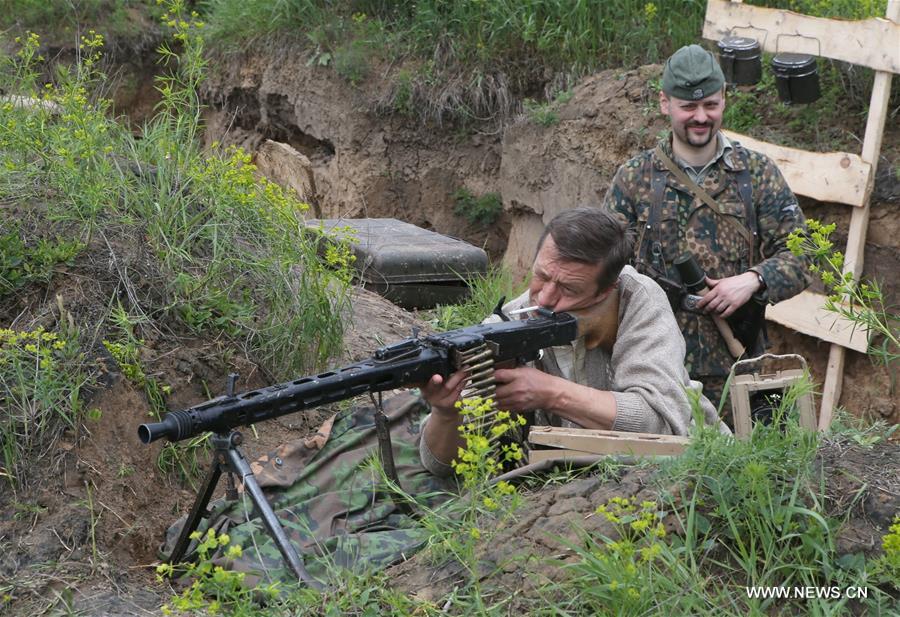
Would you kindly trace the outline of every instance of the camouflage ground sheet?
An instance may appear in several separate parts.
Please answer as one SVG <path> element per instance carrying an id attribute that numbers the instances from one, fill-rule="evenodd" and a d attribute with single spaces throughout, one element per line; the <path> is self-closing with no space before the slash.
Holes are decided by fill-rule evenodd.
<path id="1" fill-rule="evenodd" d="M 374 422 L 374 408 L 362 405 L 343 412 L 324 423 L 317 434 L 284 445 L 251 465 L 276 514 L 313 577 L 323 579 L 327 568 L 339 567 L 355 569 L 381 568 L 409 557 L 417 551 L 427 538 L 424 529 L 394 502 L 372 460 L 379 452 Z M 297 580 L 284 564 L 277 547 L 254 512 L 249 497 L 230 504 L 220 502 L 212 504 L 212 515 L 200 524 L 201 532 L 212 526 L 219 533 L 228 533 L 232 544 L 242 547 L 242 555 L 236 559 L 227 559 L 222 550 L 214 556 L 214 563 L 247 573 L 245 584 L 251 588 L 260 582 Z M 427 412 L 427 406 L 417 397 L 404 393 L 384 402 L 384 410 L 390 421 L 395 464 L 403 489 L 422 503 L 432 506 L 448 498 L 454 486 L 429 474 L 420 464 L 418 450 L 421 422 Z M 181 519 L 167 531 L 166 552 L 172 548 L 183 523 Z M 190 546 L 187 558 L 191 558 L 194 547 Z"/>

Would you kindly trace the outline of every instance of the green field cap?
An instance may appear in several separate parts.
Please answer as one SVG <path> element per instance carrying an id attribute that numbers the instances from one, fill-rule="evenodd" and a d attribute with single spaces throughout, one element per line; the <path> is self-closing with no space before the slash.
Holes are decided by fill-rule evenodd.
<path id="1" fill-rule="evenodd" d="M 662 90 L 668 95 L 687 100 L 698 100 L 718 92 L 723 86 L 725 82 L 723 73 L 713 54 L 695 43 L 681 48 L 668 59 L 665 66 L 662 79 Z"/>

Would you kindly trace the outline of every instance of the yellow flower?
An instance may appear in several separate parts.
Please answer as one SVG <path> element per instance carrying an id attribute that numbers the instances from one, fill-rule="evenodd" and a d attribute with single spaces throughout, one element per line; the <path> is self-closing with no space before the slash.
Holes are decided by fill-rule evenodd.
<path id="1" fill-rule="evenodd" d="M 227 549 L 226 554 L 227 559 L 234 559 L 238 558 L 242 556 L 242 550 L 241 546 L 237 545 L 232 545 Z"/>

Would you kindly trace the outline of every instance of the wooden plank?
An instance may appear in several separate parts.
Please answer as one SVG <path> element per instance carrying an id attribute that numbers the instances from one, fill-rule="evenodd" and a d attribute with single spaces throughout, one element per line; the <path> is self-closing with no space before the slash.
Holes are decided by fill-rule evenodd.
<path id="1" fill-rule="evenodd" d="M 861 157 L 866 162 L 872 166 L 871 174 L 874 178 L 882 143 L 884 128 L 888 113 L 888 103 L 891 87 L 892 73 L 879 71 L 875 75 Z M 833 346 L 830 350 L 819 416 L 819 430 L 826 430 L 830 425 L 835 407 L 840 399 L 845 359 L 845 350 L 839 346 Z M 861 208 L 852 210 L 845 256 L 844 272 L 851 272 L 856 280 L 863 270 L 863 258 L 868 225 L 870 216 L 870 207 L 868 202 Z M 900 22 L 900 0 L 889 0 L 885 17 L 893 22 Z M 894 50 L 900 50 L 896 36 L 892 45 Z"/>
<path id="2" fill-rule="evenodd" d="M 842 382 L 846 356 L 846 349 L 839 345 L 831 344 L 826 369 L 826 377 L 823 386 L 822 400 L 820 404 L 820 410 L 818 427 L 819 431 L 826 431 L 830 426 L 834 412 L 842 393 Z"/>
<path id="3" fill-rule="evenodd" d="M 731 34 L 756 38 L 764 50 L 772 53 L 781 52 L 807 53 L 869 67 L 877 71 L 900 73 L 900 25 L 884 19 L 876 18 L 854 21 L 806 16 L 786 10 L 766 8 L 720 0 L 708 0 L 703 33 L 704 39 L 719 40 Z"/>
<path id="4" fill-rule="evenodd" d="M 599 457 L 599 455 L 593 453 L 574 450 L 551 448 L 550 449 L 530 450 L 528 457 L 528 464 L 535 463 L 547 460 L 558 460 L 563 461 L 577 457 L 592 456 Z"/>
<path id="5" fill-rule="evenodd" d="M 826 311 L 824 307 L 826 296 L 809 291 L 805 291 L 791 298 L 767 307 L 766 312 L 766 319 L 788 327 L 796 331 L 863 353 L 868 350 L 867 332 L 849 321 L 832 312 Z"/>
<path id="6" fill-rule="evenodd" d="M 529 435 L 529 441 L 534 444 L 570 449 L 592 454 L 670 455 L 681 454 L 690 440 L 686 437 L 679 436 L 569 428 L 547 427 L 533 427 Z"/>
<path id="7" fill-rule="evenodd" d="M 840 152 L 812 152 L 781 146 L 729 131 L 724 131 L 730 140 L 738 141 L 746 147 L 769 156 L 778 166 L 789 186 L 794 193 L 810 197 L 819 201 L 842 203 L 859 207 L 866 203 L 872 188 L 872 166 L 863 160 L 859 155 Z"/>
<path id="8" fill-rule="evenodd" d="M 730 396 L 732 407 L 732 414 L 734 426 L 734 436 L 741 439 L 746 439 L 750 437 L 752 430 L 751 410 L 749 403 L 749 397 L 750 393 L 746 383 L 740 383 L 735 377 L 730 388 Z"/>

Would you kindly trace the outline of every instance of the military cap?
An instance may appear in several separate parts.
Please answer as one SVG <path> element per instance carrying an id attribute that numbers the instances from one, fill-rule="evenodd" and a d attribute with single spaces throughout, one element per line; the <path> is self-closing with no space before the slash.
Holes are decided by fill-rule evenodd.
<path id="1" fill-rule="evenodd" d="M 686 100 L 699 100 L 718 92 L 723 86 L 725 82 L 723 73 L 713 54 L 696 44 L 681 47 L 666 62 L 662 79 L 662 89 L 667 95 Z"/>

